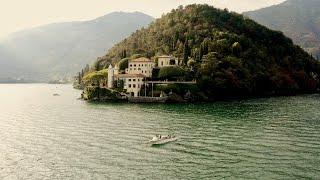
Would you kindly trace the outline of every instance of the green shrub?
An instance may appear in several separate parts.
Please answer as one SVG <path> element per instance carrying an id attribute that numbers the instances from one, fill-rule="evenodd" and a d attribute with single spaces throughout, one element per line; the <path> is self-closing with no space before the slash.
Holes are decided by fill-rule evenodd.
<path id="1" fill-rule="evenodd" d="M 126 58 L 122 59 L 119 63 L 119 70 L 122 71 L 124 71 L 127 67 L 128 69 L 128 64 L 129 58 Z"/>
<path id="2" fill-rule="evenodd" d="M 82 79 L 84 84 L 88 84 L 92 83 L 99 84 L 101 80 L 107 79 L 108 75 L 108 69 L 102 69 L 104 70 L 91 72 L 87 74 L 82 78 L 84 79 Z"/>
<path id="3" fill-rule="evenodd" d="M 84 91 L 88 100 L 95 100 L 108 99 L 112 99 L 116 100 L 117 98 L 116 93 L 110 90 L 105 88 L 101 88 L 96 86 L 87 86 Z"/>
<path id="4" fill-rule="evenodd" d="M 174 79 L 182 77 L 186 76 L 185 75 L 185 70 L 183 68 L 176 66 L 170 66 L 168 67 L 164 67 L 160 69 L 158 77 L 162 79 Z"/>

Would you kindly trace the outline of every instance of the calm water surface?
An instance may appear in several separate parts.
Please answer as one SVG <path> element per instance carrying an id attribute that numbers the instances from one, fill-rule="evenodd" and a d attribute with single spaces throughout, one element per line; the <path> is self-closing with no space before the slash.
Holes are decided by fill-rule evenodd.
<path id="1" fill-rule="evenodd" d="M 78 100 L 80 92 L 72 89 L 70 85 L 58 85 L 31 84 L 27 85 L 0 85 L 0 179 L 180 179 L 320 179 L 320 96 L 316 95 L 250 100 L 235 102 L 193 105 L 144 105 L 122 104 L 91 104 Z M 150 147 L 145 142 L 155 134 L 176 134 L 180 139 L 176 142 L 158 147 Z M 54 97 L 52 93 L 58 93 L 62 96 Z"/>

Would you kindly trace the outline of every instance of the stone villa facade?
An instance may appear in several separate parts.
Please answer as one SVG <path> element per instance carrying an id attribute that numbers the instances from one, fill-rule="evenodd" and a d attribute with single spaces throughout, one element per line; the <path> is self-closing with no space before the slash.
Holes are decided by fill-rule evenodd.
<path id="1" fill-rule="evenodd" d="M 161 67 L 173 66 L 177 66 L 179 65 L 179 61 L 178 58 L 176 58 L 172 56 L 158 56 L 158 67 L 162 68 Z"/>
<path id="2" fill-rule="evenodd" d="M 156 67 L 156 63 L 152 60 L 148 58 L 142 57 L 141 58 L 133 59 L 128 61 L 128 68 L 125 69 L 125 74 L 120 74 L 119 71 L 118 65 L 116 65 L 113 69 L 112 65 L 109 66 L 108 71 L 108 88 L 113 88 L 114 84 L 115 81 L 119 82 L 120 81 L 124 82 L 123 83 L 123 89 L 127 92 L 129 96 L 134 97 L 139 97 L 140 95 L 141 90 L 145 85 L 146 87 L 146 79 L 150 79 L 152 76 L 153 69 Z M 158 56 L 158 66 L 159 68 L 171 66 L 179 66 L 179 59 L 172 56 L 168 56 L 164 55 L 165 56 Z"/>
<path id="3" fill-rule="evenodd" d="M 125 74 L 119 74 L 119 72 L 116 67 L 114 68 L 110 65 L 108 69 L 108 88 L 113 88 L 113 84 L 115 80 L 116 81 L 122 80 L 123 82 L 123 87 L 130 95 L 131 96 L 136 97 L 140 96 L 140 91 L 144 84 L 145 79 L 147 78 L 151 78 L 152 76 L 152 71 L 155 66 L 155 62 L 147 58 L 142 57 L 142 58 L 135 59 L 133 60 L 129 60 L 128 64 L 128 68 L 125 70 Z"/>

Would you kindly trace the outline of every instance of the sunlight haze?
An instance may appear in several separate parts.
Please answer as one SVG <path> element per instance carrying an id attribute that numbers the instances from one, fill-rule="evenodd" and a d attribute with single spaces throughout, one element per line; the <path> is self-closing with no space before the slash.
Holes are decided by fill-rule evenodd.
<path id="1" fill-rule="evenodd" d="M 123 11 L 130 12 L 137 11 L 145 13 L 154 17 L 159 17 L 163 14 L 180 5 L 185 5 L 195 3 L 205 3 L 213 5 L 220 8 L 227 8 L 233 11 L 240 12 L 251 10 L 263 7 L 282 2 L 283 0 L 203 0 L 163 0 L 159 1 L 151 0 L 116 0 L 118 1 L 110 0 L 66 0 L 30 0 L 26 1 L 16 0 L 0 0 L 1 5 L 0 8 L 0 20 L 1 24 L 0 29 L 0 37 L 3 37 L 10 33 L 33 27 L 56 22 L 86 20 L 93 19 L 114 11 Z"/>
<path id="2" fill-rule="evenodd" d="M 53 180 L 120 179 L 151 180 L 236 179 L 320 179 L 320 4 L 320 0 L 0 0 L 0 180 L 41 179 Z"/>

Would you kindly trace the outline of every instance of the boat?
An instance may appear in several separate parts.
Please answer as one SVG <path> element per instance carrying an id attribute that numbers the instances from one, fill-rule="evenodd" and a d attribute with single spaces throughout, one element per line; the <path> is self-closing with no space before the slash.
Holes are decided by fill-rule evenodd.
<path id="1" fill-rule="evenodd" d="M 157 135 L 155 136 L 148 142 L 152 145 L 160 145 L 175 141 L 178 139 L 176 136 L 170 135 L 163 136 L 161 135 Z"/>
<path id="2" fill-rule="evenodd" d="M 54 94 L 52 95 L 54 96 L 60 96 L 60 95 L 56 93 Z"/>

